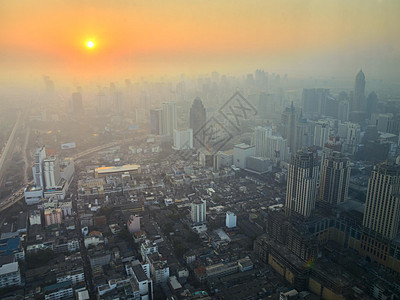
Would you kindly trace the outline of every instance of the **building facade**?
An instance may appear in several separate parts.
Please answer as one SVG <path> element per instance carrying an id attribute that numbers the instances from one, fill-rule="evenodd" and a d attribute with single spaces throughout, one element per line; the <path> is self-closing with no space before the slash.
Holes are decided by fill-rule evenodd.
<path id="1" fill-rule="evenodd" d="M 399 196 L 400 188 L 400 166 L 385 162 L 376 166 L 375 170 L 373 170 L 368 183 L 368 187 L 363 220 L 363 225 L 367 228 L 389 239 L 393 239 L 397 234 L 400 221 L 400 200 Z"/>
<path id="2" fill-rule="evenodd" d="M 333 152 L 333 153 L 324 158 L 322 164 L 321 172 L 320 187 L 319 200 L 329 203 L 333 205 L 339 205 L 347 200 L 349 184 L 350 174 L 351 169 L 349 159 L 338 152 Z"/>
<path id="3" fill-rule="evenodd" d="M 308 218 L 315 207 L 315 203 L 317 195 L 317 185 L 319 168 L 317 161 L 316 154 L 304 149 L 298 151 L 291 159 L 288 169 L 288 175 L 285 206 L 286 213 L 289 215 L 294 212 Z"/>

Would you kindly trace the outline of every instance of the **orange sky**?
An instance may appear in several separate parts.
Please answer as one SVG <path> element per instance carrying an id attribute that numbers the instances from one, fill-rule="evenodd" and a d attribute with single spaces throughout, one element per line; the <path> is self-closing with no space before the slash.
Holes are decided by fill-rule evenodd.
<path id="1" fill-rule="evenodd" d="M 342 0 L 294 0 L 259 1 L 251 0 L 192 0 L 188 1 L 82 0 L 1 0 L 0 5 L 0 78 L 22 78 L 47 74 L 53 77 L 82 78 L 134 77 L 139 76 L 187 73 L 193 74 L 213 71 L 228 72 L 253 71 L 256 67 L 269 71 L 282 71 L 302 73 L 333 74 L 351 72 L 351 77 L 361 67 L 381 76 L 389 77 L 398 74 L 400 54 L 400 1 Z M 84 45 L 90 38 L 96 43 L 95 48 L 89 50 Z"/>

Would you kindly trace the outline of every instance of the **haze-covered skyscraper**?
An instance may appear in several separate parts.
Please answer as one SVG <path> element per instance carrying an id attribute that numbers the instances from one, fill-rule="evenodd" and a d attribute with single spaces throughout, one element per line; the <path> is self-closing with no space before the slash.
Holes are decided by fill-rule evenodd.
<path id="1" fill-rule="evenodd" d="M 297 137 L 296 133 L 298 117 L 298 114 L 295 109 L 293 103 L 292 103 L 290 108 L 286 108 L 281 117 L 282 133 L 283 138 L 284 138 L 288 141 L 288 145 L 291 153 L 295 153 L 297 144 L 296 141 L 296 137 Z"/>
<path id="2" fill-rule="evenodd" d="M 322 201 L 327 202 L 333 205 L 337 205 L 342 203 L 347 200 L 349 184 L 350 172 L 350 162 L 348 158 L 343 155 L 339 152 L 334 152 L 329 155 L 323 159 L 322 164 L 320 186 L 320 190 L 319 199 Z"/>
<path id="3" fill-rule="evenodd" d="M 286 192 L 285 210 L 287 215 L 291 215 L 294 212 L 308 218 L 313 210 L 314 209 L 317 195 L 317 185 L 319 169 L 317 158 L 315 153 L 305 149 L 298 151 L 291 159 L 288 169 L 288 176 Z"/>
<path id="4" fill-rule="evenodd" d="M 206 121 L 206 111 L 202 102 L 200 98 L 196 97 L 194 100 L 192 105 L 190 109 L 190 127 L 193 131 L 193 135 L 197 137 L 194 141 L 194 147 L 199 148 L 197 147 L 202 147 L 204 144 L 204 137 L 200 131 L 200 130 L 204 125 Z"/>
<path id="5" fill-rule="evenodd" d="M 392 239 L 396 237 L 398 231 L 400 220 L 400 199 L 399 195 L 400 191 L 400 166 L 385 162 L 384 162 L 376 166 L 375 170 L 373 170 L 369 180 L 366 200 L 363 221 L 363 225 L 369 229 L 387 238 Z"/>
<path id="6" fill-rule="evenodd" d="M 355 85 L 353 99 L 353 105 L 352 110 L 355 111 L 365 111 L 365 83 L 366 83 L 364 74 L 361 69 L 360 71 L 357 75 L 355 81 Z"/>
<path id="7" fill-rule="evenodd" d="M 163 124 L 162 119 L 162 109 L 151 109 L 150 112 L 150 130 L 151 134 L 157 135 L 161 135 L 162 133 L 162 128 Z"/>
<path id="8" fill-rule="evenodd" d="M 162 116 L 163 122 L 163 134 L 166 135 L 173 137 L 174 130 L 177 129 L 177 118 L 176 103 L 174 102 L 164 102 L 163 105 L 163 112 Z"/>

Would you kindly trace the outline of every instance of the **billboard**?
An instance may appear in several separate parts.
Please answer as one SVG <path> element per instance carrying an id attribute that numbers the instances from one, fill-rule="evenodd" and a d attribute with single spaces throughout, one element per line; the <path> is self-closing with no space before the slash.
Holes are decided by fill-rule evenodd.
<path id="1" fill-rule="evenodd" d="M 72 149 L 76 147 L 76 145 L 73 141 L 72 143 L 66 143 L 61 145 L 61 149 L 64 150 L 68 149 Z"/>

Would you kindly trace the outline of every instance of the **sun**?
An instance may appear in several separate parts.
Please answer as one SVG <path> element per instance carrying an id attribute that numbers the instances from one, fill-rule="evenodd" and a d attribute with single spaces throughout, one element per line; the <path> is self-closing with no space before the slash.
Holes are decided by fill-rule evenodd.
<path id="1" fill-rule="evenodd" d="M 92 41 L 88 41 L 87 43 L 87 47 L 92 48 L 94 47 L 94 42 Z"/>

